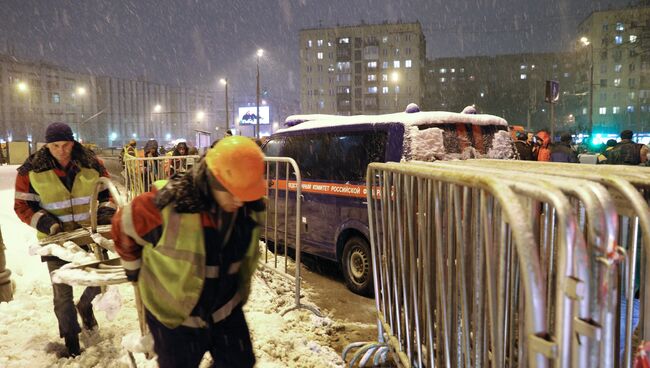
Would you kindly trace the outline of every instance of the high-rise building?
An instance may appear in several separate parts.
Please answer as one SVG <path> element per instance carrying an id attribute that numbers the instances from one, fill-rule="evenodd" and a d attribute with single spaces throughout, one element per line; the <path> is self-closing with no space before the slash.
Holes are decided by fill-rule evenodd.
<path id="1" fill-rule="evenodd" d="M 475 105 L 481 113 L 494 114 L 505 118 L 511 125 L 521 125 L 531 130 L 550 129 L 551 121 L 550 104 L 545 101 L 546 80 L 559 82 L 560 90 L 559 98 L 554 107 L 555 131 L 567 130 L 578 131 L 582 129 L 575 124 L 575 115 L 582 97 L 576 90 L 576 66 L 574 54 L 565 52 L 563 53 L 542 53 L 510 54 L 491 56 L 476 56 L 433 59 L 427 63 L 425 82 L 426 89 L 423 107 L 428 110 L 441 110 L 459 112 L 466 106 Z"/>
<path id="2" fill-rule="evenodd" d="M 424 94 L 423 71 L 425 60 L 426 43 L 420 23 L 389 23 L 300 30 L 300 71 L 301 89 L 300 104 L 302 113 L 315 113 L 349 115 L 364 114 L 377 114 L 403 111 L 408 103 L 421 103 Z"/>
<path id="3" fill-rule="evenodd" d="M 650 132 L 650 5 L 646 4 L 628 8 L 593 12 L 580 24 L 576 46 L 581 66 L 579 81 L 585 96 L 584 107 L 580 112 L 578 119 L 593 127 L 593 134 L 603 133 L 616 134 L 625 129 L 629 129 L 639 132 Z"/>

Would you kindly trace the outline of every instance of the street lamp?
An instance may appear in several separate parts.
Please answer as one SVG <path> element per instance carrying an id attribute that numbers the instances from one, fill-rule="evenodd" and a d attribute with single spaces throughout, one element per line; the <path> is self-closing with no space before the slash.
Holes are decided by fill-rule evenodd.
<path id="1" fill-rule="evenodd" d="M 198 122 L 202 122 L 205 116 L 205 112 L 201 110 L 198 110 L 196 114 L 196 118 Z"/>
<path id="2" fill-rule="evenodd" d="M 229 127 L 229 119 L 228 98 L 228 79 L 226 78 L 220 78 L 220 83 L 225 86 L 225 105 L 226 119 L 225 124 L 224 137 Z"/>
<path id="3" fill-rule="evenodd" d="M 17 87 L 18 92 L 22 93 L 26 93 L 30 90 L 29 89 L 28 85 L 24 82 L 23 83 L 22 81 L 17 83 Z"/>
<path id="4" fill-rule="evenodd" d="M 28 112 L 31 113 L 32 111 L 32 99 L 28 84 L 27 83 L 22 81 L 18 81 L 16 85 L 16 88 L 19 94 L 26 95 L 26 96 L 28 100 Z M 31 135 L 32 131 L 32 123 L 30 119 L 26 125 L 27 125 L 28 135 Z"/>
<path id="5" fill-rule="evenodd" d="M 580 42 L 585 46 L 589 46 L 590 50 L 590 56 L 589 79 L 589 96 L 588 119 L 588 131 L 587 131 L 590 140 L 592 139 L 593 121 L 593 84 L 594 86 L 593 76 L 594 68 L 593 45 L 587 37 L 581 37 Z"/>
<path id="6" fill-rule="evenodd" d="M 258 48 L 257 53 L 257 63 L 256 86 L 256 138 L 260 138 L 260 78 L 259 63 L 260 59 L 263 55 L 264 50 Z"/>
<path id="7" fill-rule="evenodd" d="M 154 107 L 154 112 L 156 113 L 160 113 L 162 108 L 163 107 L 159 104 L 156 104 Z"/>

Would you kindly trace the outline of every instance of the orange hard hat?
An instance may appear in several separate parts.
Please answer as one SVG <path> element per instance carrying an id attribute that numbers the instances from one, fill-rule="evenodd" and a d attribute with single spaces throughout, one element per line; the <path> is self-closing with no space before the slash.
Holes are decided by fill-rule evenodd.
<path id="1" fill-rule="evenodd" d="M 264 196 L 266 192 L 266 184 L 263 177 L 265 170 L 264 159 L 264 155 L 260 148 L 252 139 L 242 136 L 229 136 L 222 139 L 213 147 L 208 150 L 205 158 L 208 169 L 219 182 L 225 188 L 232 194 L 243 201 L 254 201 Z"/>

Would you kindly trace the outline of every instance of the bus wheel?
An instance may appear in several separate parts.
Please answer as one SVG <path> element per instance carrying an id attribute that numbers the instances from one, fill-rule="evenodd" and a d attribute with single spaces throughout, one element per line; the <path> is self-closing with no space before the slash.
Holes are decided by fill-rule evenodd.
<path id="1" fill-rule="evenodd" d="M 355 236 L 347 240 L 343 249 L 342 266 L 342 272 L 346 282 L 347 287 L 352 291 L 357 294 L 368 296 L 372 296 L 374 289 L 372 274 L 371 251 L 367 241 L 360 237 Z"/>

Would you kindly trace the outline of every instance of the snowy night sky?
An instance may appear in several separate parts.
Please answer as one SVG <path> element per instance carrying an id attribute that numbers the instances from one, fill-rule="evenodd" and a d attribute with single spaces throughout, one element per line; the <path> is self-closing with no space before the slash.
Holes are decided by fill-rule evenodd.
<path id="1" fill-rule="evenodd" d="M 266 50 L 261 64 L 262 88 L 267 88 L 273 99 L 290 104 L 298 100 L 299 80 L 298 33 L 300 29 L 389 21 L 420 22 L 427 41 L 428 58 L 507 53 L 557 51 L 568 48 L 575 39 L 577 25 L 594 10 L 625 6 L 630 0 L 589 1 L 583 0 L 498 0 L 453 1 L 431 0 L 296 0 L 201 1 L 197 0 L 91 0 L 87 1 L 3 0 L 0 15 L 0 52 L 14 51 L 16 56 L 29 59 L 41 59 L 82 71 L 128 78 L 146 76 L 148 80 L 191 86 L 195 84 L 219 90 L 218 78 L 229 77 L 233 94 L 255 96 L 255 51 L 259 48 Z"/>

